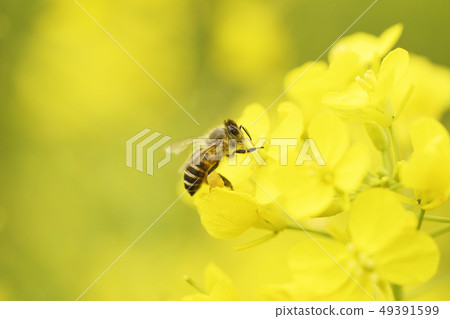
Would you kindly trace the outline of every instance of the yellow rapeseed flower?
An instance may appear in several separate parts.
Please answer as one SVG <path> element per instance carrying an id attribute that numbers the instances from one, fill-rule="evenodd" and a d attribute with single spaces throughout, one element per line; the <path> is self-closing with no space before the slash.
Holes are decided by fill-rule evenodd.
<path id="1" fill-rule="evenodd" d="M 403 28 L 403 24 L 396 24 L 387 29 L 378 37 L 368 33 L 360 32 L 352 34 L 341 39 L 330 49 L 329 56 L 330 63 L 332 62 L 340 55 L 349 52 L 354 52 L 360 57 L 360 61 L 365 65 L 372 64 L 383 57 L 386 53 L 390 51 L 402 34 Z"/>
<path id="2" fill-rule="evenodd" d="M 314 240 L 306 239 L 293 249 L 289 259 L 293 280 L 284 284 L 263 283 L 261 297 L 274 300 L 392 300 L 399 297 L 402 286 L 426 283 L 436 272 L 439 262 L 439 250 L 432 237 L 420 229 L 425 211 L 439 207 L 450 198 L 450 138 L 446 128 L 435 119 L 423 118 L 423 109 L 430 103 L 429 116 L 439 118 L 447 106 L 450 96 L 446 90 L 450 80 L 449 71 L 413 56 L 410 69 L 409 52 L 400 48 L 390 51 L 402 32 L 402 26 L 398 23 L 378 37 L 360 33 L 343 38 L 330 51 L 329 62 L 307 63 L 289 73 L 284 80 L 288 100 L 277 105 L 278 116 L 270 117 L 259 104 L 248 105 L 237 122 L 248 128 L 255 141 L 264 136 L 266 143 L 260 153 L 265 162 L 261 166 L 248 155 L 240 155 L 236 166 L 225 161 L 208 178 L 208 183 L 193 197 L 202 223 L 212 237 L 227 239 L 237 237 L 251 227 L 270 230 L 264 237 L 241 247 L 246 248 L 256 245 L 285 229 L 297 229 L 294 223 L 299 222 L 306 231 L 311 230 Z M 228 277 L 213 267 L 210 271 L 214 283 L 189 300 L 235 300 L 234 288 Z M 395 129 L 400 130 L 412 119 L 420 118 L 410 126 L 410 134 L 414 151 L 408 162 L 400 161 L 408 147 L 403 143 L 399 148 L 393 125 L 410 99 L 413 107 L 406 119 L 402 118 Z M 411 188 L 422 211 L 418 222 L 413 213 L 405 209 L 402 203 L 414 205 L 414 199 L 407 197 L 402 186 Z M 226 187 L 217 173 L 224 175 L 232 182 L 234 191 Z M 381 152 L 382 157 L 371 166 L 370 152 Z M 354 119 L 363 122 L 365 127 L 345 122 L 342 118 Z M 433 235 L 441 234 L 449 229 L 444 228 Z M 290 224 L 286 213 L 295 220 Z M 428 76 L 420 78 L 423 71 Z M 362 134 L 364 127 L 368 135 Z"/>
<path id="3" fill-rule="evenodd" d="M 401 34 L 403 29 L 402 24 L 396 24 L 385 31 L 378 37 L 373 35 L 361 32 L 357 33 L 341 38 L 330 50 L 328 58 L 329 63 L 324 61 L 308 62 L 288 73 L 285 78 L 284 85 L 289 99 L 299 105 L 307 122 L 315 115 L 321 112 L 324 106 L 322 100 L 327 93 L 332 92 L 340 92 L 346 90 L 353 81 L 357 75 L 364 73 L 370 64 L 374 70 L 378 70 L 381 58 L 389 52 L 397 41 Z"/>
<path id="4" fill-rule="evenodd" d="M 286 224 L 283 218 L 258 205 L 254 199 L 249 194 L 241 192 L 233 191 L 220 187 L 216 187 L 207 192 L 200 193 L 196 199 L 195 203 L 199 212 L 202 224 L 210 235 L 216 238 L 226 239 L 230 239 L 238 236 L 250 227 L 262 228 L 277 232 L 284 228 Z"/>
<path id="5" fill-rule="evenodd" d="M 347 52 L 339 55 L 329 66 L 325 61 L 312 62 L 308 62 L 299 67 L 292 70 L 285 77 L 284 85 L 289 99 L 299 106 L 304 116 L 305 124 L 314 116 L 322 111 L 325 107 L 322 102 L 323 97 L 330 91 L 341 91 L 345 89 L 363 69 L 362 65 L 357 54 L 352 52 Z"/>
<path id="6" fill-rule="evenodd" d="M 412 215 L 403 208 L 391 191 L 383 189 L 372 189 L 360 194 L 354 201 L 351 206 L 348 227 L 349 241 L 344 242 L 321 239 L 315 239 L 327 252 L 326 254 L 316 243 L 308 239 L 294 248 L 290 257 L 290 264 L 294 278 L 294 283 L 284 287 L 290 290 L 284 295 L 291 295 L 293 299 L 297 299 L 296 292 L 304 291 L 298 298 L 303 298 L 305 291 L 311 293 L 311 299 L 328 300 L 366 300 L 370 299 L 366 292 L 376 300 L 393 299 L 393 293 L 389 283 L 399 285 L 419 284 L 427 281 L 434 275 L 437 269 L 439 258 L 439 253 L 437 245 L 431 237 L 423 232 L 415 229 Z"/>
<path id="7" fill-rule="evenodd" d="M 331 112 L 325 112 L 314 117 L 309 126 L 307 136 L 315 143 L 326 165 L 321 165 L 315 161 L 306 161 L 300 165 L 297 161 L 286 166 L 275 165 L 271 170 L 270 178 L 279 195 L 277 199 L 286 210 L 295 218 L 300 219 L 318 216 L 329 208 L 336 196 L 340 196 L 345 200 L 348 193 L 357 190 L 369 167 L 369 156 L 365 145 L 357 143 L 351 146 L 348 131 L 344 122 Z"/>
<path id="8" fill-rule="evenodd" d="M 195 294 L 188 295 L 182 298 L 187 301 L 226 301 L 239 300 L 239 297 L 237 293 L 234 285 L 230 278 L 219 267 L 213 263 L 207 264 L 204 274 L 204 283 L 205 287 L 203 288 L 196 286 L 195 287 L 199 292 Z M 188 277 L 186 281 L 193 284 Z"/>
<path id="9" fill-rule="evenodd" d="M 370 68 L 364 75 L 364 79 L 358 76 L 355 82 L 349 86 L 347 90 L 343 92 L 330 92 L 324 97 L 323 102 L 327 105 L 347 114 L 349 117 L 366 122 L 375 122 L 383 127 L 390 127 L 392 123 L 401 113 L 408 98 L 411 93 L 410 88 L 404 95 L 404 99 L 397 105 L 393 105 L 390 95 L 396 88 L 401 80 L 405 77 L 408 65 L 409 55 L 406 50 L 399 48 L 392 51 L 382 60 L 378 74 Z"/>
<path id="10" fill-rule="evenodd" d="M 450 141 L 449 134 L 445 127 L 436 120 L 431 118 L 422 118 L 412 123 L 410 127 L 411 138 L 414 150 L 410 160 L 401 169 L 401 179 L 404 185 L 414 189 L 415 196 L 422 209 L 427 210 L 433 209 L 438 207 L 445 203 L 450 197 Z"/>
<path id="11" fill-rule="evenodd" d="M 392 101 L 400 101 L 403 93 L 407 88 L 409 82 L 414 84 L 414 90 L 399 120 L 395 122 L 396 128 L 396 137 L 400 147 L 404 154 L 408 154 L 411 149 L 410 145 L 409 126 L 411 122 L 425 116 L 434 118 L 438 120 L 441 119 L 446 110 L 450 109 L 450 68 L 432 63 L 429 59 L 417 55 L 411 54 L 407 75 L 407 79 L 401 82 L 398 89 L 393 92 Z"/>

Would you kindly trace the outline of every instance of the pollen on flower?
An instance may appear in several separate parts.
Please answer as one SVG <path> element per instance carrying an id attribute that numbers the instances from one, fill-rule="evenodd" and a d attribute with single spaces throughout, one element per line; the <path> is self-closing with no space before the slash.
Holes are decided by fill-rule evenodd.
<path id="1" fill-rule="evenodd" d="M 224 182 L 223 180 L 217 172 L 211 172 L 207 177 L 207 181 L 211 189 L 217 187 L 224 187 Z"/>

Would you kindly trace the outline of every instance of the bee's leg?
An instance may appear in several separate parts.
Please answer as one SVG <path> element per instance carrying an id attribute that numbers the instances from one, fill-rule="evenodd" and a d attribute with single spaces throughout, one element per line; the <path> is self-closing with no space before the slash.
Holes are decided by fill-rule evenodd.
<path id="1" fill-rule="evenodd" d="M 232 191 L 233 189 L 233 187 L 231 183 L 227 178 L 220 174 L 219 175 L 222 179 L 224 182 L 224 186 L 225 186 L 231 189 Z"/>
<path id="2" fill-rule="evenodd" d="M 239 129 L 243 129 L 245 133 L 246 133 L 250 140 L 252 140 L 252 139 L 249 133 L 245 127 L 241 125 L 240 125 Z"/>
<path id="3" fill-rule="evenodd" d="M 208 171 L 208 175 L 212 172 L 218 167 L 219 163 L 218 161 L 217 163 L 212 166 Z"/>
<path id="4" fill-rule="evenodd" d="M 258 149 L 260 149 L 264 148 L 263 146 L 261 147 L 255 147 L 247 149 L 239 149 L 234 151 L 231 155 L 233 155 L 235 153 L 242 153 L 240 154 L 249 153 L 255 151 Z"/>
<path id="5" fill-rule="evenodd" d="M 204 180 L 208 185 L 209 183 L 209 175 L 218 167 L 219 163 L 220 162 L 218 162 L 214 164 L 208 171 L 206 175 L 206 178 Z"/>

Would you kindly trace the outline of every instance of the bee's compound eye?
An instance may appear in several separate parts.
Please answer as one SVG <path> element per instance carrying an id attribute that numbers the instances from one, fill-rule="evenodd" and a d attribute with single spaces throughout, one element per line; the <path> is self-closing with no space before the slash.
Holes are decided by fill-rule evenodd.
<path id="1" fill-rule="evenodd" d="M 229 133 L 234 136 L 238 136 L 239 134 L 239 130 L 235 127 L 233 126 L 229 126 L 228 129 Z"/>

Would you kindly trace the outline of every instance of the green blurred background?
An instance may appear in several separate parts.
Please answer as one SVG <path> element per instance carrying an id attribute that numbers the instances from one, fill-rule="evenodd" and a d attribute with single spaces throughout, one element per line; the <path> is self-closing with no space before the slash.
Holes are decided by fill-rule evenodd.
<path id="1" fill-rule="evenodd" d="M 87 11 L 105 27 L 199 122 L 199 127 L 127 56 L 72 0 L 9 0 L 0 2 L 0 246 L 0 300 L 74 300 L 178 197 L 181 176 L 176 172 L 186 156 L 178 156 L 152 177 L 125 166 L 125 140 L 147 127 L 178 139 L 201 135 L 228 117 L 236 118 L 246 104 L 257 102 L 267 107 L 281 94 L 284 75 L 291 69 L 317 57 L 371 4 L 372 0 L 332 1 L 248 1 L 102 0 L 80 1 Z M 244 299 L 255 298 L 258 284 L 262 282 L 282 282 L 289 279 L 286 262 L 286 252 L 303 235 L 285 232 L 266 244 L 241 252 L 232 251 L 233 245 L 245 242 L 252 234 L 234 241 L 222 241 L 211 238 L 201 226 L 197 214 L 188 201 L 181 200 L 82 298 L 89 300 L 177 300 L 194 290 L 181 280 L 185 273 L 202 283 L 204 266 L 212 260 L 232 277 Z M 445 0 L 421 1 L 380 1 L 348 32 L 364 31 L 378 35 L 389 26 L 401 22 L 406 27 L 398 45 L 412 52 L 429 57 L 435 63 L 450 66 L 449 20 L 450 2 Z M 421 298 L 448 299 L 449 284 L 448 280 Z M 445 254 L 440 274 L 448 279 L 449 257 Z"/>

